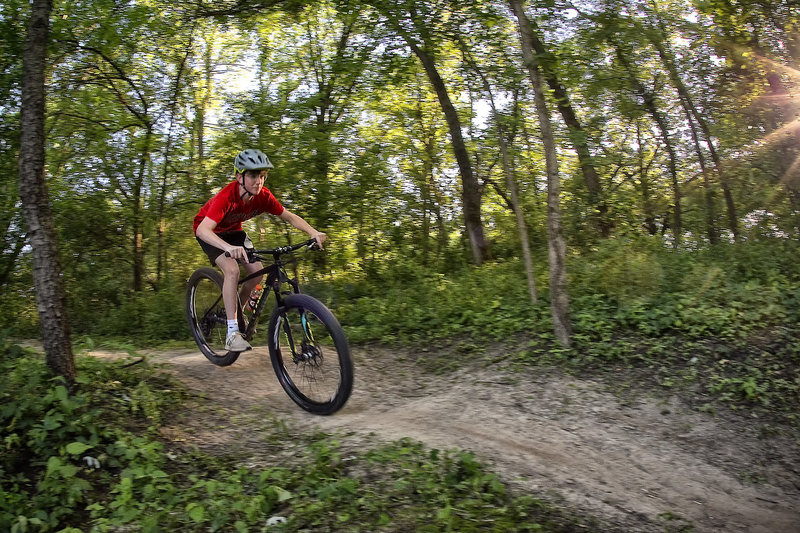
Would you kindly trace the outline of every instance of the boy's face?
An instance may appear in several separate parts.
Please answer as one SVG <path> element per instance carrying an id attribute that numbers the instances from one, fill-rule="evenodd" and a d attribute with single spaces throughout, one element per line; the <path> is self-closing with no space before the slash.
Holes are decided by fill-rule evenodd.
<path id="1" fill-rule="evenodd" d="M 256 195 L 260 192 L 266 178 L 268 174 L 268 170 L 249 170 L 242 174 L 242 183 L 246 190 L 250 192 L 251 194 Z"/>

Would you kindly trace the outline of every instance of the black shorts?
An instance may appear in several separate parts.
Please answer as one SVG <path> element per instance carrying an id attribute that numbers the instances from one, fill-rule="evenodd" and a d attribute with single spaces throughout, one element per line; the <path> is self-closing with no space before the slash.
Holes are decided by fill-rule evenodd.
<path id="1" fill-rule="evenodd" d="M 253 249 L 253 243 L 247 235 L 245 231 L 232 231 L 228 232 L 218 233 L 217 236 L 228 243 L 237 246 L 242 246 L 248 249 Z M 216 265 L 216 260 L 218 256 L 224 253 L 224 251 L 204 241 L 198 237 L 196 238 L 202 249 L 207 255 L 213 266 Z"/>

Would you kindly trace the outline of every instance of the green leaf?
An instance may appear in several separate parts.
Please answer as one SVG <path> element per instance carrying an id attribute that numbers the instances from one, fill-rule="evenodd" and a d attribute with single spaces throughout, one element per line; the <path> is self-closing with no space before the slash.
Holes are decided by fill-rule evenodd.
<path id="1" fill-rule="evenodd" d="M 437 519 L 442 521 L 447 520 L 451 517 L 452 513 L 452 508 L 448 503 L 444 508 L 440 509 L 437 513 Z"/>
<path id="2" fill-rule="evenodd" d="M 68 399 L 68 393 L 67 388 L 62 385 L 60 385 L 56 387 L 55 392 L 57 399 L 62 402 L 66 402 Z"/>
<path id="3" fill-rule="evenodd" d="M 274 490 L 277 497 L 277 503 L 283 502 L 292 498 L 293 497 L 292 493 L 278 486 L 273 485 L 271 488 Z"/>
<path id="4" fill-rule="evenodd" d="M 203 521 L 204 515 L 204 507 L 196 503 L 189 503 L 186 508 L 189 516 L 194 522 L 199 523 Z"/>
<path id="5" fill-rule="evenodd" d="M 68 454 L 75 455 L 79 455 L 83 454 L 86 450 L 90 449 L 94 446 L 79 442 L 72 442 L 66 446 L 66 450 Z"/>

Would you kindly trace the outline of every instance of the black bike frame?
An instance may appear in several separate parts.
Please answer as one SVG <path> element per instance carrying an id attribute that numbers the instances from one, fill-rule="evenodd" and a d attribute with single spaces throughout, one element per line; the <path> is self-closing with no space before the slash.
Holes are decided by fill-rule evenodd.
<path id="1" fill-rule="evenodd" d="M 260 295 L 250 321 L 243 331 L 245 338 L 250 337 L 253 333 L 267 298 L 268 288 L 275 294 L 277 307 L 283 306 L 283 296 L 280 289 L 282 284 L 286 283 L 290 285 L 294 294 L 300 293 L 299 285 L 296 279 L 290 278 L 285 269 L 285 265 L 281 258 L 281 256 L 305 247 L 310 248 L 316 244 L 316 239 L 310 239 L 302 243 L 272 249 L 258 250 L 248 250 L 248 262 L 267 261 L 270 254 L 274 262 L 238 281 L 239 286 L 250 280 L 266 275 L 266 281 L 261 285 L 265 288 Z M 237 300 L 237 315 L 240 321 L 240 329 L 243 324 L 243 302 Z"/>

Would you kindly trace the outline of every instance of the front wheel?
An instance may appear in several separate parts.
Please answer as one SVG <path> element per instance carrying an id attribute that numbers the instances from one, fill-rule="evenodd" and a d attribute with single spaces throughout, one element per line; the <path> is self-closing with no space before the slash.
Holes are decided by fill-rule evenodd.
<path id="1" fill-rule="evenodd" d="M 222 298 L 223 276 L 217 271 L 208 267 L 203 267 L 194 272 L 187 282 L 186 303 L 186 312 L 189 326 L 195 341 L 205 357 L 215 364 L 221 366 L 229 366 L 237 360 L 240 352 L 229 351 L 225 349 L 225 344 L 227 332 L 227 319 Z"/>
<path id="2" fill-rule="evenodd" d="M 334 413 L 344 405 L 351 394 L 353 383 L 353 366 L 348 343 L 343 330 L 334 316 L 321 302 L 310 296 L 302 294 L 293 294 L 284 298 L 284 305 L 275 309 L 271 317 L 268 330 L 269 350 L 273 367 L 282 386 L 292 400 L 305 410 L 314 414 L 327 415 Z"/>

